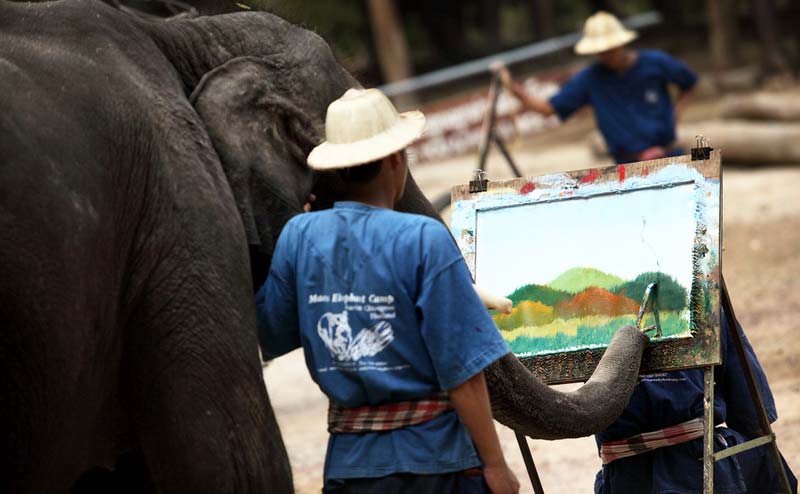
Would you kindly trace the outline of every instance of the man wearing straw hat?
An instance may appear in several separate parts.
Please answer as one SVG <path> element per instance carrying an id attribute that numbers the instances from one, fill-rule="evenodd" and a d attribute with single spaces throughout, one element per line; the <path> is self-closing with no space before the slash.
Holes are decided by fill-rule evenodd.
<path id="1" fill-rule="evenodd" d="M 313 169 L 336 171 L 346 186 L 346 199 L 328 210 L 298 215 L 287 223 L 278 240 L 267 280 L 257 295 L 260 340 L 264 354 L 272 359 L 302 345 L 310 374 L 330 400 L 328 419 L 329 440 L 324 475 L 326 493 L 517 493 L 519 485 L 506 464 L 492 420 L 483 369 L 509 351 L 474 289 L 467 268 L 447 229 L 435 219 L 393 211 L 404 190 L 407 172 L 406 147 L 420 136 L 425 122 L 421 112 L 398 113 L 385 95 L 376 89 L 351 89 L 329 106 L 325 123 L 327 141 L 315 148 L 307 159 Z"/>
<path id="2" fill-rule="evenodd" d="M 563 121 L 585 105 L 593 106 L 596 122 L 612 157 L 620 164 L 678 155 L 685 152 L 675 144 L 676 138 L 675 125 L 697 81 L 697 75 L 685 64 L 660 51 L 631 49 L 625 46 L 637 37 L 636 32 L 626 29 L 615 16 L 601 11 L 590 17 L 585 23 L 582 37 L 575 47 L 576 54 L 595 55 L 598 60 L 571 78 L 556 95 L 546 100 L 527 94 L 519 84 L 513 82 L 507 69 L 500 65 L 499 70 L 505 86 L 522 102 L 523 106 L 548 116 L 556 113 Z M 677 85 L 681 92 L 674 107 L 668 89 L 669 84 Z"/>

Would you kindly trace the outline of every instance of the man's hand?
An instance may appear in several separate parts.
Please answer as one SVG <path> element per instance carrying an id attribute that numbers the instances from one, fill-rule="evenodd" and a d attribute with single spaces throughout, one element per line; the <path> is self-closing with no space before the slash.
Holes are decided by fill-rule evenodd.
<path id="1" fill-rule="evenodd" d="M 666 156 L 666 151 L 664 147 L 658 146 L 653 146 L 646 149 L 640 153 L 638 157 L 638 161 L 645 161 L 662 158 Z"/>
<path id="2" fill-rule="evenodd" d="M 502 465 L 484 465 L 483 474 L 486 481 L 492 494 L 518 494 L 520 485 L 514 473 L 508 468 L 507 464 L 503 463 Z"/>
<path id="3" fill-rule="evenodd" d="M 517 494 L 519 487 L 517 480 L 507 466 L 492 419 L 489 396 L 483 372 L 481 371 L 460 385 L 448 391 L 451 403 L 462 422 L 469 432 L 484 465 L 484 476 L 493 494 Z"/>
<path id="4" fill-rule="evenodd" d="M 554 114 L 555 110 L 548 100 L 542 99 L 527 93 L 521 85 L 513 81 L 510 73 L 507 67 L 501 61 L 497 61 L 490 64 L 489 68 L 495 74 L 499 76 L 504 88 L 521 102 L 522 106 L 519 111 L 523 108 L 537 112 L 545 116 L 550 116 Z"/>
<path id="5" fill-rule="evenodd" d="M 494 295 L 484 290 L 476 285 L 472 285 L 484 305 L 488 309 L 494 310 L 506 314 L 510 314 L 512 311 L 513 304 L 511 300 L 507 298 Z"/>
<path id="6" fill-rule="evenodd" d="M 306 212 L 310 212 L 312 209 L 312 203 L 316 200 L 316 196 L 313 194 L 309 194 L 308 198 L 308 202 L 305 203 L 303 207 L 303 211 Z"/>
<path id="7" fill-rule="evenodd" d="M 512 80 L 511 75 L 508 69 L 503 62 L 499 61 L 495 61 L 490 64 L 490 70 L 499 76 L 504 87 L 510 88 L 512 84 Z"/>

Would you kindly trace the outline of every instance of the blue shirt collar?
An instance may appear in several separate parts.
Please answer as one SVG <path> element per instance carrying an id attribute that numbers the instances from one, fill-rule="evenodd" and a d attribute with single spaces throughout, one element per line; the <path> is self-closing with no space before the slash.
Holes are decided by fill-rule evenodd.
<path id="1" fill-rule="evenodd" d="M 378 209 L 385 209 L 379 207 L 356 201 L 337 201 L 333 205 L 334 209 L 350 209 L 362 211 L 370 211 Z"/>

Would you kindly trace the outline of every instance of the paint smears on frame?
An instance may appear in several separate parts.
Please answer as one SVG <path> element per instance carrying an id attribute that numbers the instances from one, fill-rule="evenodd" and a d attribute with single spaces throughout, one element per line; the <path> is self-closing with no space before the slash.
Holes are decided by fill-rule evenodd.
<path id="1" fill-rule="evenodd" d="M 512 314 L 492 314 L 498 329 L 525 366 L 548 384 L 587 380 L 614 334 L 623 325 L 634 323 L 647 284 L 659 282 L 658 300 L 663 337 L 653 338 L 641 364 L 642 374 L 718 364 L 720 360 L 720 320 L 719 297 L 720 273 L 721 153 L 714 150 L 708 160 L 693 161 L 687 156 L 502 181 L 490 181 L 486 192 L 470 193 L 467 185 L 454 187 L 452 194 L 451 230 L 473 277 L 484 290 L 509 297 L 513 303 Z M 653 322 L 649 312 L 644 321 L 648 325 Z"/>
<path id="2" fill-rule="evenodd" d="M 514 353 L 520 357 L 606 347 L 618 327 L 634 323 L 647 284 L 658 281 L 661 322 L 664 338 L 692 337 L 689 305 L 693 275 L 693 249 L 697 225 L 695 184 L 686 184 L 540 202 L 477 210 L 476 221 L 475 274 L 477 283 L 483 288 L 512 299 L 512 314 L 493 314 L 495 322 Z"/>

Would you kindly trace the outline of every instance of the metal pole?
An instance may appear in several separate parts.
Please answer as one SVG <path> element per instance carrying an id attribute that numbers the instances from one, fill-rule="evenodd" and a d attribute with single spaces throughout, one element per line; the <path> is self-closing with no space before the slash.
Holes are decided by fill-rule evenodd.
<path id="1" fill-rule="evenodd" d="M 505 143 L 503 139 L 497 135 L 494 136 L 494 141 L 501 153 L 504 157 L 515 176 L 516 177 L 521 177 L 523 176 L 516 164 L 507 148 Z"/>
<path id="2" fill-rule="evenodd" d="M 575 32 L 538 42 L 509 51 L 495 54 L 424 74 L 408 79 L 389 83 L 379 87 L 387 96 L 392 97 L 450 83 L 466 78 L 487 73 L 492 62 L 499 61 L 506 65 L 527 61 L 572 47 L 580 39 L 580 33 Z M 654 10 L 631 16 L 622 22 L 629 28 L 641 29 L 660 24 L 662 20 L 662 15 Z"/>
<path id="3" fill-rule="evenodd" d="M 707 366 L 704 371 L 704 426 L 705 428 L 703 442 L 703 494 L 714 494 L 713 456 L 714 452 L 713 440 L 714 426 L 714 366 Z"/>
<path id="4" fill-rule="evenodd" d="M 544 491 L 536 469 L 528 443 L 524 434 L 515 431 L 516 438 L 532 485 L 535 494 L 544 494 Z"/>

